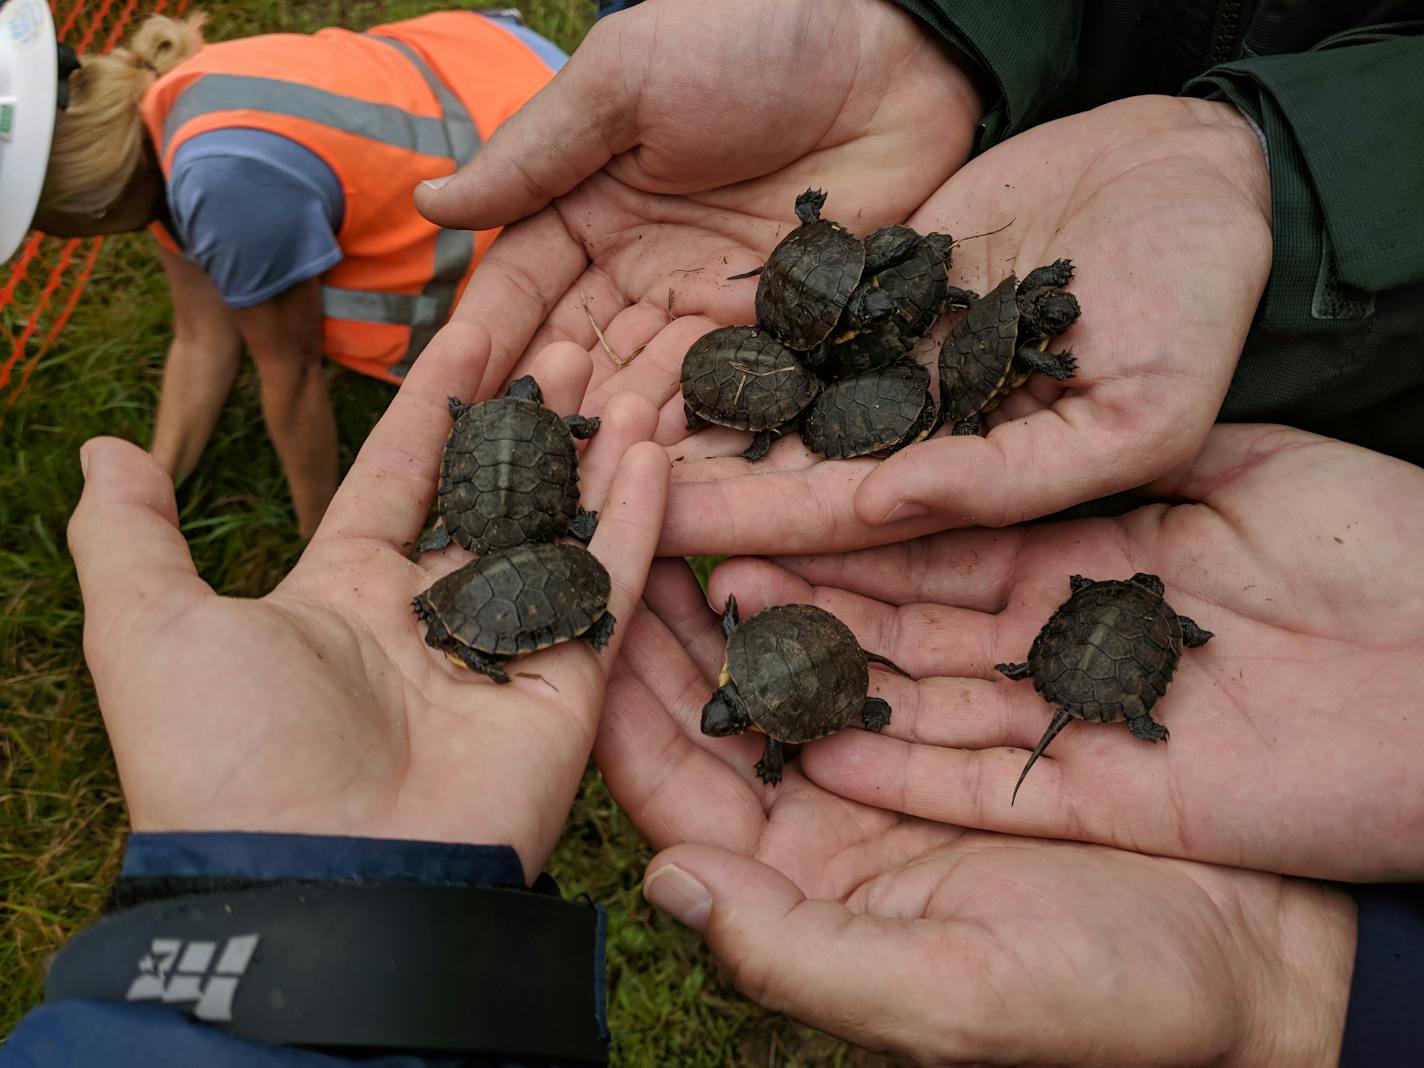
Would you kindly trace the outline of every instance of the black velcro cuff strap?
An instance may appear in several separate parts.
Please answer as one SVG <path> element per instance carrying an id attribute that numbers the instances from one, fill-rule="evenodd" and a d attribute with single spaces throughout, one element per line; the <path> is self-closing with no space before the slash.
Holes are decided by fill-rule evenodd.
<path id="1" fill-rule="evenodd" d="M 517 890 L 400 884 L 321 884 L 240 889 L 154 901 L 105 917 L 70 940 L 53 961 L 46 983 L 46 1001 L 79 998 L 167 1004 L 233 1035 L 273 1044 L 498 1054 L 606 1064 L 606 1037 L 601 1026 L 603 915 L 597 907 Z"/>

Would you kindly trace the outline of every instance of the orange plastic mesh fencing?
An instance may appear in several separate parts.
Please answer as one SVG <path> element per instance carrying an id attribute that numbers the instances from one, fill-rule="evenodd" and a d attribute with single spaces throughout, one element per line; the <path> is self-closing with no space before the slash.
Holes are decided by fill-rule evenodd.
<path id="1" fill-rule="evenodd" d="M 0 342 L 0 418 L 26 386 L 45 353 L 50 349 L 68 322 L 98 261 L 102 238 L 61 240 L 32 233 L 9 264 L 0 266 L 0 316 L 9 344 Z M 50 0 L 59 39 L 80 53 L 107 52 L 120 42 L 138 17 L 164 12 L 171 0 L 153 0 L 140 14 L 137 0 Z M 183 13 L 190 0 L 173 0 L 173 13 Z"/>

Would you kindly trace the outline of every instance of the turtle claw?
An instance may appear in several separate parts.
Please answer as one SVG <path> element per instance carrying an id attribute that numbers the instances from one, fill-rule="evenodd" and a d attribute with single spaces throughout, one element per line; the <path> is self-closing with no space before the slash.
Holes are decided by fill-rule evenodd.
<path id="1" fill-rule="evenodd" d="M 765 785 L 776 786 L 782 781 L 783 773 L 780 766 L 773 767 L 769 765 L 766 760 L 759 760 L 755 766 L 756 775 Z"/>
<path id="2" fill-rule="evenodd" d="M 584 634 L 589 644 L 596 652 L 600 651 L 607 645 L 613 634 L 616 620 L 611 612 L 607 612 Z"/>

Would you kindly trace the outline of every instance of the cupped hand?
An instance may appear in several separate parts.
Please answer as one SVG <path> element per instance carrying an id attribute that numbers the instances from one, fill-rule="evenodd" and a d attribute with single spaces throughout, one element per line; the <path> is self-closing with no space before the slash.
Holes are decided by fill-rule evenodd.
<path id="1" fill-rule="evenodd" d="M 751 321 L 755 281 L 726 282 L 726 276 L 753 267 L 795 223 L 794 198 L 810 185 L 829 190 L 827 215 L 859 231 L 902 219 L 922 203 L 967 156 L 982 108 L 974 88 L 947 52 L 912 16 L 882 0 L 850 0 L 830 6 L 818 0 L 723 0 L 656 0 L 598 22 L 561 73 L 494 134 L 473 161 L 438 189 L 417 189 L 418 208 L 440 225 L 465 228 L 507 227 L 480 265 L 452 322 L 433 345 L 466 347 L 469 333 L 488 334 L 494 350 L 480 393 L 494 394 L 522 356 L 557 340 L 573 340 L 592 352 L 595 384 L 584 411 L 593 415 L 618 391 L 637 391 L 661 406 L 677 394 L 681 357 L 695 338 L 721 324 Z"/>
<path id="2" fill-rule="evenodd" d="M 734 591 L 746 610 L 785 600 L 819 603 L 849 623 L 866 646 L 888 655 L 918 679 L 884 678 L 880 686 L 896 713 L 882 736 L 847 731 L 807 748 L 801 766 L 815 782 L 857 801 L 961 826 L 1102 843 L 1141 851 L 1300 875 L 1366 881 L 1424 878 L 1424 799 L 1416 785 L 1424 739 L 1424 582 L 1412 533 L 1424 527 L 1424 471 L 1363 449 L 1281 427 L 1219 426 L 1189 470 L 1152 488 L 1174 503 L 1151 504 L 1124 515 L 989 531 L 962 531 L 840 556 L 729 562 L 712 576 L 713 600 Z M 1172 735 L 1157 745 L 1134 739 L 1123 725 L 1070 721 L 1030 771 L 1011 807 L 1014 784 L 1053 713 L 1029 681 L 1012 682 L 995 671 L 995 663 L 1024 661 L 1040 627 L 1069 594 L 1069 575 L 1124 580 L 1139 571 L 1161 576 L 1170 607 L 1215 634 L 1204 647 L 1184 650 L 1177 674 L 1152 714 Z"/>
<path id="3" fill-rule="evenodd" d="M 1036 375 L 987 417 L 987 437 L 939 435 L 881 461 L 828 461 L 809 453 L 792 432 L 762 461 L 750 465 L 736 455 L 740 440 L 723 432 L 677 446 L 688 462 L 677 465 L 662 553 L 750 553 L 829 552 L 880 544 L 950 527 L 1007 525 L 1151 481 L 1192 460 L 1220 410 L 1266 280 L 1271 256 L 1269 181 L 1262 149 L 1250 125 L 1226 103 L 1140 96 L 1033 128 L 993 148 L 958 171 L 908 221 L 921 230 L 946 229 L 957 237 L 1006 225 L 1002 231 L 955 248 L 954 283 L 984 292 L 1012 271 L 1019 276 L 1062 256 L 1077 268 L 1070 287 L 1083 308 L 1079 321 L 1049 349 L 1075 353 L 1078 372 L 1062 383 Z M 933 364 L 945 325 L 918 354 Z"/>
<path id="4" fill-rule="evenodd" d="M 615 798 L 661 854 L 651 863 L 643 888 L 650 901 L 700 931 L 739 989 L 764 1006 L 914 1064 L 1025 1063 L 1114 1065 L 1329 1064 L 1337 1057 L 1353 960 L 1354 912 L 1348 897 L 1333 890 L 1289 878 L 1148 856 L 1100 846 L 993 835 L 921 820 L 836 796 L 806 779 L 793 761 L 780 787 L 763 787 L 751 774 L 759 744 L 749 737 L 710 739 L 698 734 L 699 710 L 715 685 L 724 642 L 717 621 L 682 564 L 659 563 L 612 680 L 595 755 Z M 873 690 L 913 715 L 887 673 L 872 670 Z M 739 587 L 737 596 L 757 599 L 755 588 Z"/>
<path id="5" fill-rule="evenodd" d="M 455 548 L 413 562 L 407 557 L 433 500 L 441 448 L 450 428 L 446 394 L 469 397 L 478 379 L 479 362 L 447 352 L 424 355 L 363 447 L 301 561 L 269 595 L 255 600 L 219 597 L 198 577 L 178 525 L 171 482 L 145 452 L 113 439 L 94 439 L 82 451 L 87 481 L 68 533 L 85 601 L 85 647 L 135 830 L 247 830 L 406 838 L 513 845 L 532 879 L 558 838 L 594 738 L 606 677 L 638 602 L 666 502 L 667 462 L 662 450 L 646 441 L 656 415 L 644 399 L 629 396 L 610 406 L 582 461 L 583 504 L 603 511 L 591 549 L 611 573 L 614 635 L 600 654 L 578 639 L 512 663 L 507 686 L 454 666 L 423 643 L 424 628 L 411 612 L 411 597 L 470 556 Z M 573 412 L 581 401 L 590 371 L 585 353 L 564 345 L 541 356 L 534 369 L 552 408 Z"/>

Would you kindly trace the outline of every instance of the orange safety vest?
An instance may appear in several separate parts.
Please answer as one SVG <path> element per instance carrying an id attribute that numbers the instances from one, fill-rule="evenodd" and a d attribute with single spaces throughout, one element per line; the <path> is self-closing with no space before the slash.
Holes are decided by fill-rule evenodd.
<path id="1" fill-rule="evenodd" d="M 274 132 L 307 147 L 330 166 L 344 191 L 345 217 L 337 236 L 344 258 L 321 276 L 326 355 L 357 371 L 398 383 L 455 306 L 476 264 L 499 231 L 447 231 L 425 220 L 415 209 L 411 192 L 419 181 L 451 173 L 474 156 L 485 138 L 553 76 L 549 66 L 518 37 L 494 21 L 471 12 L 443 12 L 374 28 L 366 34 L 330 28 L 311 35 L 271 34 L 209 45 L 161 77 L 144 96 L 140 111 L 168 179 L 176 150 L 188 139 L 210 130 L 242 127 Z M 176 251 L 170 235 L 155 227 L 161 241 Z"/>

